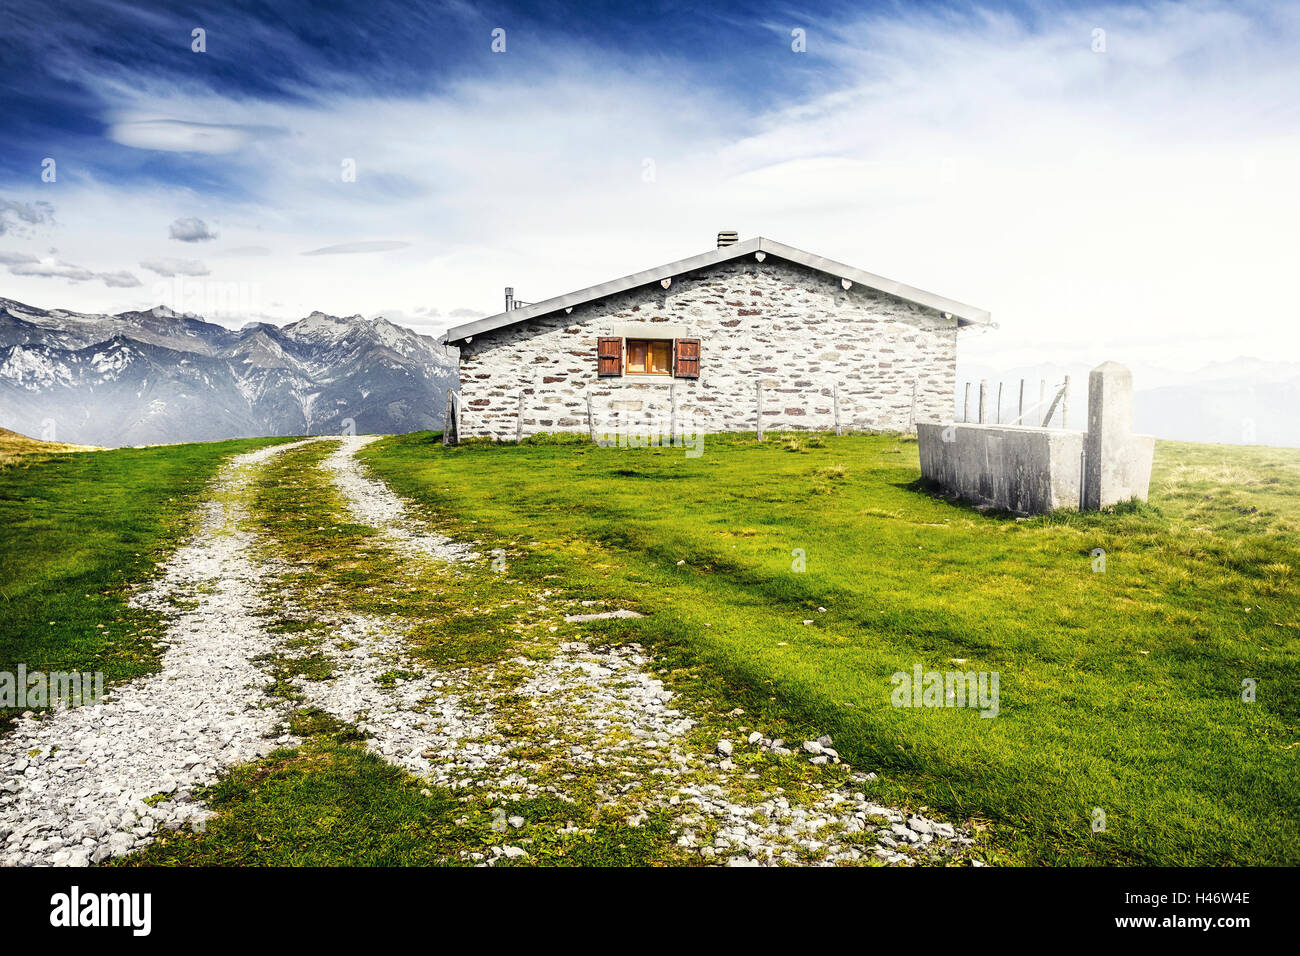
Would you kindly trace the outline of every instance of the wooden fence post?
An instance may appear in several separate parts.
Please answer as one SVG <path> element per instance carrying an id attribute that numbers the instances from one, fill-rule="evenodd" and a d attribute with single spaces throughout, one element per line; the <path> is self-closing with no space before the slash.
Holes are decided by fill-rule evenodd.
<path id="1" fill-rule="evenodd" d="M 1065 393 L 1065 385 L 1055 393 L 1052 401 L 1045 414 L 1042 423 L 1042 427 L 1048 427 L 1057 407 L 1061 402 Z"/>
<path id="2" fill-rule="evenodd" d="M 1002 396 L 1003 392 L 1003 384 L 1000 380 L 998 384 L 997 401 L 995 423 L 1001 425 L 1001 420 Z"/>
<path id="3" fill-rule="evenodd" d="M 837 436 L 842 435 L 842 431 L 840 407 L 838 392 L 838 384 L 834 383 L 832 389 L 833 409 L 835 433 Z"/>
<path id="4" fill-rule="evenodd" d="M 1068 408 L 1069 396 L 1070 378 L 1067 374 L 1064 379 L 1064 383 L 1062 403 L 1062 429 L 1068 428 Z"/>
<path id="5" fill-rule="evenodd" d="M 591 443 L 596 444 L 596 434 L 594 424 L 594 420 L 591 395 L 587 393 L 586 398 L 587 420 L 589 435 L 589 439 Z"/>
<path id="6" fill-rule="evenodd" d="M 914 430 L 915 426 L 916 416 L 917 390 L 917 380 L 914 378 L 912 389 L 911 404 L 909 414 L 909 431 Z"/>
<path id="7" fill-rule="evenodd" d="M 965 383 L 963 407 L 963 423 L 969 423 L 969 414 L 970 396 L 971 384 L 969 381 Z"/>
<path id="8" fill-rule="evenodd" d="M 442 444 L 447 447 L 450 443 L 450 434 L 452 418 L 451 406 L 452 398 L 452 392 L 449 388 L 446 395 L 444 414 L 444 426 L 442 438 Z"/>
<path id="9" fill-rule="evenodd" d="M 521 388 L 518 401 L 517 415 L 516 442 L 518 443 L 522 442 L 524 425 L 523 420 L 525 395 Z"/>
<path id="10" fill-rule="evenodd" d="M 676 384 L 670 385 L 670 447 L 676 447 L 678 407 Z"/>
<path id="11" fill-rule="evenodd" d="M 757 431 L 757 441 L 764 441 L 763 415 L 763 387 L 761 381 L 756 384 Z"/>
<path id="12" fill-rule="evenodd" d="M 458 392 L 453 392 L 453 419 L 455 439 L 455 443 L 459 444 L 462 432 L 462 412 L 461 397 Z"/>
<path id="13" fill-rule="evenodd" d="M 1037 409 L 1036 416 L 1042 415 L 1044 406 L 1046 402 L 1046 380 L 1040 378 L 1040 390 L 1039 401 Z M 1045 427 L 1046 423 L 1044 420 L 1043 424 Z"/>
<path id="14" fill-rule="evenodd" d="M 1023 425 L 1024 407 L 1025 379 L 1021 378 L 1019 385 L 1018 412 L 1016 421 L 1017 425 Z"/>
<path id="15" fill-rule="evenodd" d="M 986 421 L 987 385 L 987 380 L 981 379 L 979 389 L 978 414 L 978 423 L 983 425 Z"/>

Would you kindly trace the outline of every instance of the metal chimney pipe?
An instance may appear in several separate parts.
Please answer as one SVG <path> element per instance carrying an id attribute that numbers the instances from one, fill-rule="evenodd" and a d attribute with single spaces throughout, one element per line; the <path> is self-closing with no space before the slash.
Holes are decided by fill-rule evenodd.
<path id="1" fill-rule="evenodd" d="M 505 287 L 505 311 L 511 311 L 514 307 L 513 298 L 514 300 L 514 291 L 513 287 Z"/>

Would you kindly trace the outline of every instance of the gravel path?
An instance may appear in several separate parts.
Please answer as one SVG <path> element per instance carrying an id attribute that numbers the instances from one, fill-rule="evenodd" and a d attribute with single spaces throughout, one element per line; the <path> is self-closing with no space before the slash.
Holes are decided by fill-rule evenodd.
<path id="1" fill-rule="evenodd" d="M 742 738 L 699 747 L 698 722 L 655 675 L 653 659 L 638 645 L 605 647 L 573 639 L 559 640 L 544 659 L 520 656 L 491 665 L 439 672 L 410 657 L 406 622 L 357 613 L 333 619 L 319 649 L 335 663 L 326 680 L 295 680 L 304 700 L 363 730 L 370 750 L 433 784 L 468 789 L 495 801 L 549 793 L 576 802 L 592 800 L 639 826 L 651 811 L 673 816 L 683 851 L 728 865 L 911 863 L 904 845 L 937 860 L 970 846 L 970 836 L 942 823 L 875 805 L 858 790 L 875 775 L 845 772 L 829 738 L 787 745 L 746 727 Z M 136 600 L 167 612 L 169 621 L 160 673 L 116 689 L 97 705 L 22 719 L 0 743 L 0 864 L 86 865 L 145 846 L 158 828 L 197 825 L 210 814 L 190 793 L 229 766 L 257 759 L 278 746 L 301 743 L 291 736 L 271 737 L 296 704 L 264 692 L 272 680 L 255 661 L 279 649 L 277 638 L 262 627 L 269 614 L 312 615 L 311 594 L 292 596 L 276 584 L 283 568 L 257 563 L 247 514 L 252 476 L 273 456 L 301 442 L 236 456 L 216 476 L 195 538 L 177 551 L 156 583 Z M 473 560 L 479 555 L 429 528 L 383 483 L 370 476 L 354 454 L 373 438 L 347 436 L 321 463 L 355 521 L 382 530 L 386 544 L 414 568 Z M 826 781 L 809 783 L 799 799 L 764 781 L 763 768 L 776 761 L 808 761 Z M 501 821 L 502 845 L 466 856 L 483 865 L 527 855 L 529 838 L 506 836 L 528 822 Z"/>
<path id="2" fill-rule="evenodd" d="M 792 863 L 913 862 L 899 847 L 907 846 L 939 859 L 973 843 L 969 835 L 943 823 L 876 805 L 852 784 L 865 785 L 875 774 L 852 773 L 847 784 L 812 784 L 813 798 L 794 802 L 778 788 L 765 793 L 752 782 L 762 774 L 739 772 L 732 758 L 746 749 L 766 760 L 804 760 L 833 767 L 841 762 L 829 738 L 788 745 L 753 731 L 741 742 L 720 741 L 713 753 L 694 752 L 684 739 L 697 722 L 673 706 L 674 694 L 652 673 L 652 659 L 637 645 L 602 647 L 579 641 L 559 642 L 547 660 L 518 657 L 494 667 L 439 673 L 410 658 L 398 622 L 358 617 L 337 629 L 349 650 L 341 651 L 336 640 L 330 651 L 341 663 L 334 681 L 297 681 L 310 702 L 370 733 L 369 748 L 413 773 L 452 787 L 480 787 L 489 797 L 518 798 L 545 792 L 572 799 L 567 783 L 597 777 L 596 798 L 608 808 L 629 807 L 628 823 L 642 823 L 647 809 L 668 808 L 681 826 L 680 847 L 729 866 Z M 386 484 L 369 477 L 353 455 L 369 438 L 350 438 L 322 462 L 356 520 L 384 530 L 395 550 L 412 560 L 464 561 L 478 556 L 423 526 Z M 527 854 L 523 846 L 505 843 L 482 862 Z M 510 749 L 546 752 L 544 760 L 513 760 Z M 415 676 L 383 681 L 396 669 Z M 570 616 L 570 621 L 606 617 L 599 614 Z"/>
<path id="3" fill-rule="evenodd" d="M 111 690 L 100 703 L 21 719 L 10 734 L 0 738 L 0 865 L 83 865 L 126 853 L 149 842 L 155 829 L 196 823 L 210 814 L 188 792 L 213 781 L 222 768 L 256 759 L 292 738 L 269 739 L 267 735 L 286 717 L 282 705 L 262 691 L 271 679 L 251 660 L 276 648 L 276 639 L 263 630 L 259 613 L 266 606 L 260 587 L 266 571 L 252 560 L 246 506 L 251 478 L 260 464 L 297 443 L 266 448 L 230 459 L 215 478 L 195 537 L 176 551 L 160 578 L 134 601 L 161 610 L 170 619 L 159 673 Z"/>
<path id="4" fill-rule="evenodd" d="M 355 522 L 381 530 L 396 549 L 411 557 L 425 557 L 447 562 L 473 559 L 479 557 L 471 548 L 430 530 L 422 521 L 410 514 L 404 503 L 381 482 L 370 477 L 355 456 L 355 452 L 381 436 L 350 436 L 340 439 L 339 448 L 322 463 L 346 502 Z"/>

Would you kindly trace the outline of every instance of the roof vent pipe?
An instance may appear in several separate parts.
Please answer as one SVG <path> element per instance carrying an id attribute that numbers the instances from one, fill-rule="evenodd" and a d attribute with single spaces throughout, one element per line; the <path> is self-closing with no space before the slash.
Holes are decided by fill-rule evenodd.
<path id="1" fill-rule="evenodd" d="M 513 287 L 505 287 L 505 311 L 508 312 L 514 308 L 514 291 Z"/>
<path id="2" fill-rule="evenodd" d="M 719 231 L 717 235 L 717 247 L 720 248 L 736 244 L 738 241 L 738 232 L 734 231 Z"/>

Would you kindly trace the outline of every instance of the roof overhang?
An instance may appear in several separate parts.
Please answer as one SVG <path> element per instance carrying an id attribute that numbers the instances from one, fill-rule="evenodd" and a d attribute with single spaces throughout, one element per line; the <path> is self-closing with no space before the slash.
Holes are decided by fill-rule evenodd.
<path id="1" fill-rule="evenodd" d="M 990 312 L 892 280 L 761 237 L 755 237 L 697 255 L 526 306 L 479 319 L 447 330 L 446 343 L 452 344 L 501 328 L 514 325 L 603 298 L 655 283 L 759 252 L 821 272 L 955 317 L 960 327 L 991 324 Z"/>

